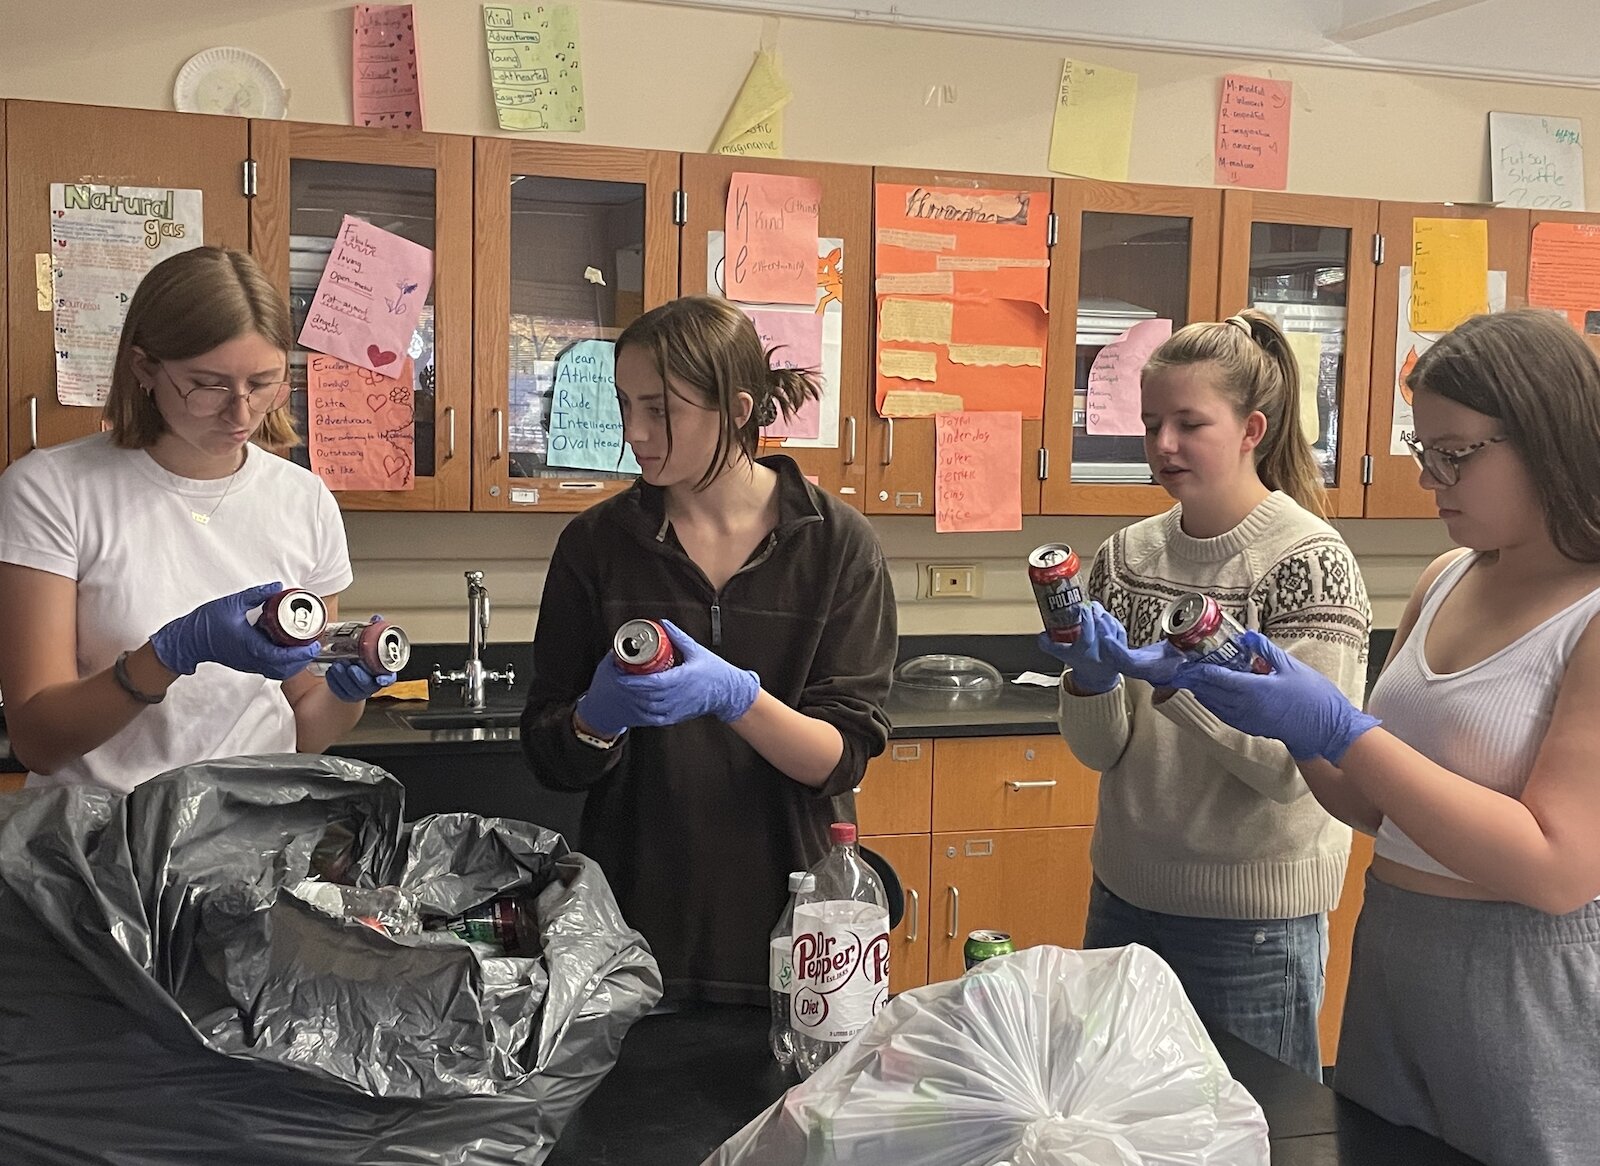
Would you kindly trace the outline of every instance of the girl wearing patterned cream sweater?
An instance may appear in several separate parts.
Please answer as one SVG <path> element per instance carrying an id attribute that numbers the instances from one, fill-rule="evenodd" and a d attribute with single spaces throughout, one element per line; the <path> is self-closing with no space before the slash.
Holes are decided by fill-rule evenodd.
<path id="1" fill-rule="evenodd" d="M 1259 628 L 1291 654 L 1323 673 L 1358 703 L 1362 699 L 1370 628 L 1370 605 L 1354 558 L 1339 534 L 1320 517 L 1323 495 L 1319 470 L 1300 426 L 1298 370 L 1280 329 L 1266 314 L 1249 310 L 1220 323 L 1190 324 L 1161 346 L 1142 370 L 1142 406 L 1146 453 L 1153 474 L 1178 505 L 1117 532 L 1100 548 L 1089 577 L 1090 608 L 1078 643 L 1062 646 L 1041 635 L 1040 646 L 1069 665 L 1061 680 L 1060 731 L 1077 758 L 1102 774 L 1092 853 L 1094 873 L 1084 946 L 1146 945 L 1171 965 L 1203 1020 L 1312 1075 L 1321 1075 L 1317 1020 L 1323 992 L 1328 912 L 1340 899 L 1351 831 L 1317 804 L 1283 744 L 1238 732 L 1212 715 L 1190 694 L 1166 686 L 1182 659 L 1159 635 L 1160 612 L 1183 591 L 1203 591 L 1245 627 Z"/>

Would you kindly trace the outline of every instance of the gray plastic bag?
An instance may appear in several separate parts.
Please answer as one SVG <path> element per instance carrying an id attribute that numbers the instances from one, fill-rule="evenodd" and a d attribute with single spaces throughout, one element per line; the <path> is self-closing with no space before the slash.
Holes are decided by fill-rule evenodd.
<path id="1" fill-rule="evenodd" d="M 612 1068 L 625 1032 L 661 995 L 660 973 L 641 936 L 624 923 L 600 869 L 549 831 L 520 822 L 455 813 L 403 824 L 400 784 L 377 767 L 330 757 L 286 755 L 237 758 L 185 767 L 153 779 L 124 796 L 91 787 L 27 791 L 0 799 L 0 1154 L 7 1166 L 151 1166 L 203 1161 L 290 1166 L 342 1162 L 373 1166 L 531 1166 L 544 1161 L 567 1119 Z M 428 913 L 447 917 L 555 874 L 535 900 L 543 953 L 536 959 L 490 958 L 438 935 L 392 936 L 320 913 L 288 892 L 312 870 L 314 851 L 330 837 L 344 840 L 345 880 L 362 886 L 399 885 Z"/>

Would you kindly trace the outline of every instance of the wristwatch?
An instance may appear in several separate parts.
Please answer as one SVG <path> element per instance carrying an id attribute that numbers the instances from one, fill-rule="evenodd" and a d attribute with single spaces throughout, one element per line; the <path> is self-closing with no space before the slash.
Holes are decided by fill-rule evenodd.
<path id="1" fill-rule="evenodd" d="M 622 741 L 626 731 L 612 738 L 604 738 L 588 732 L 579 727 L 575 708 L 573 713 L 569 720 L 570 726 L 575 737 L 581 742 L 591 747 L 602 750 L 609 750 L 615 747 Z"/>
<path id="2" fill-rule="evenodd" d="M 158 694 L 149 694 L 136 687 L 127 671 L 127 659 L 131 652 L 124 651 L 116 657 L 112 670 L 114 678 L 120 687 L 130 696 L 142 704 L 151 705 L 162 703 L 166 694 L 165 690 Z"/>

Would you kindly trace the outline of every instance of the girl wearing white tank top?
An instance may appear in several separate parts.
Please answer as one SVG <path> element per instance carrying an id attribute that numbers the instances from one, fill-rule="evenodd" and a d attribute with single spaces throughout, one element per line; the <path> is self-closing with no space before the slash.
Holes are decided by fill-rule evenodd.
<path id="1" fill-rule="evenodd" d="M 1237 729 L 1285 743 L 1317 798 L 1332 813 L 1378 839 L 1356 936 L 1335 1088 L 1391 1120 L 1424 1128 L 1491 1166 L 1576 1166 L 1593 1162 L 1600 1135 L 1600 736 L 1600 360 L 1553 312 L 1527 310 L 1469 319 L 1424 354 L 1410 375 L 1417 432 L 1405 435 L 1452 539 L 1463 546 L 1429 565 L 1408 604 L 1367 714 L 1355 708 L 1333 684 L 1251 632 L 1276 669 L 1269 677 L 1189 665 L 1172 681 Z"/>

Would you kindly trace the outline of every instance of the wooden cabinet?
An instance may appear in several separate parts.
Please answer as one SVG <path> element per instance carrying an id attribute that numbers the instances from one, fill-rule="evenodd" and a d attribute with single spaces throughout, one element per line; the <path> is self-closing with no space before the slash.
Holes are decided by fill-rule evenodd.
<path id="1" fill-rule="evenodd" d="M 8 438 L 11 461 L 39 446 L 56 444 L 98 431 L 102 417 L 100 407 L 61 405 L 56 394 L 54 313 L 40 310 L 35 298 L 35 257 L 51 253 L 51 184 L 64 183 L 191 189 L 202 191 L 204 243 L 245 250 L 249 243 L 248 212 L 243 183 L 250 125 L 245 119 L 11 100 L 5 110 L 5 243 L 8 335 L 6 343 Z"/>
<path id="2" fill-rule="evenodd" d="M 1326 967 L 1325 992 L 1319 1020 L 1320 1049 L 1324 1064 L 1335 1064 L 1350 970 L 1354 929 L 1364 901 L 1364 881 L 1373 854 L 1374 838 L 1355 832 L 1346 877 L 1338 905 L 1329 915 L 1329 952 Z"/>
<path id="3" fill-rule="evenodd" d="M 880 417 L 875 406 L 875 391 L 869 388 L 867 399 L 867 485 L 866 512 L 874 514 L 928 514 L 934 514 L 935 438 L 936 423 L 933 417 Z M 874 191 L 881 184 L 914 185 L 1031 192 L 1029 215 L 1050 213 L 1051 181 L 1047 179 L 989 174 L 940 172 L 878 167 L 874 172 Z M 1023 418 L 1020 460 L 1022 515 L 1039 514 L 1038 491 L 1042 420 Z M 875 302 L 871 318 L 876 336 L 878 314 Z M 1047 373 L 1051 360 L 1047 349 L 1043 357 Z M 982 405 L 971 401 L 966 407 L 980 409 Z M 934 391 L 946 391 L 934 383 Z"/>
<path id="4" fill-rule="evenodd" d="M 276 285 L 288 296 L 295 333 L 298 337 L 345 215 L 353 216 L 433 251 L 433 280 L 409 348 L 413 363 L 414 438 L 411 451 L 395 455 L 413 457 L 414 486 L 410 490 L 335 491 L 343 508 L 370 510 L 466 510 L 471 502 L 468 439 L 472 418 L 472 141 L 471 137 L 278 121 L 251 122 L 251 152 L 255 162 L 257 191 L 250 203 L 251 250 Z M 298 345 L 291 352 L 292 407 L 298 432 L 305 434 L 316 409 L 306 382 L 310 351 Z M 290 454 L 303 465 L 310 465 L 305 445 Z"/>
<path id="5" fill-rule="evenodd" d="M 862 835 L 925 834 L 930 830 L 933 778 L 934 742 L 926 740 L 891 740 L 885 752 L 869 762 L 861 786 L 857 788 L 856 806 L 859 829 Z"/>
<path id="6" fill-rule="evenodd" d="M 872 171 L 869 167 L 715 155 L 683 155 L 682 180 L 686 209 L 682 239 L 679 295 L 726 294 L 719 258 L 724 252 L 724 228 L 731 176 L 738 172 L 780 174 L 815 180 L 820 188 L 818 280 L 819 314 L 823 315 L 823 373 L 829 382 L 817 438 L 763 443 L 762 453 L 781 452 L 789 456 L 825 490 L 861 510 L 867 475 L 861 447 L 861 418 L 867 414 L 871 341 L 873 336 L 872 247 Z M 840 306 L 830 311 L 826 306 L 836 299 Z"/>
<path id="7" fill-rule="evenodd" d="M 1224 192 L 1218 315 L 1226 317 L 1250 306 L 1274 316 L 1294 346 L 1300 366 L 1302 423 L 1323 471 L 1331 516 L 1360 517 L 1364 501 L 1362 469 L 1368 401 L 1378 205 L 1376 201 L 1280 194 L 1230 189 Z"/>
<path id="8" fill-rule="evenodd" d="M 1396 432 L 1411 425 L 1396 418 L 1398 396 L 1409 413 L 1409 391 L 1400 384 L 1416 354 L 1415 348 L 1398 344 L 1402 276 L 1409 287 L 1410 257 L 1415 218 L 1483 219 L 1487 224 L 1489 269 L 1505 273 L 1507 308 L 1525 307 L 1528 270 L 1529 211 L 1450 204 L 1380 203 L 1379 230 L 1388 256 L 1378 272 L 1374 300 L 1373 350 L 1367 447 L 1372 461 L 1371 482 L 1367 485 L 1364 513 L 1368 518 L 1435 517 L 1438 512 L 1431 493 L 1420 486 L 1418 468 L 1408 452 L 1398 445 Z"/>
<path id="9" fill-rule="evenodd" d="M 473 509 L 576 512 L 629 487 L 635 475 L 603 467 L 621 427 L 607 433 L 607 456 L 579 452 L 581 424 L 592 422 L 600 393 L 615 393 L 605 376 L 561 358 L 580 343 L 586 366 L 609 367 L 609 352 L 596 353 L 596 342 L 608 349 L 625 326 L 646 310 L 675 297 L 678 286 L 678 233 L 672 219 L 680 156 L 672 153 L 488 137 L 476 139 L 474 218 L 475 277 L 474 468 Z M 588 403 L 570 407 L 561 397 L 568 392 Z M 556 382 L 573 374 L 586 378 L 581 386 Z M 622 465 L 622 446 L 616 445 L 618 467 Z"/>
<path id="10" fill-rule="evenodd" d="M 890 933 L 890 992 L 898 993 L 927 983 L 930 936 L 930 921 L 928 917 L 930 836 L 926 833 L 861 837 L 861 844 L 883 856 L 894 868 L 901 882 L 905 905 L 901 923 Z"/>
<path id="11" fill-rule="evenodd" d="M 931 828 L 936 831 L 1005 830 L 1041 827 L 1091 825 L 1096 817 L 1099 775 L 1082 767 L 1059 736 L 1008 736 L 941 739 L 936 745 Z"/>
<path id="12" fill-rule="evenodd" d="M 1157 513 L 1172 503 L 1165 491 L 1151 482 L 1142 436 L 1090 433 L 1086 391 L 1090 369 L 1103 347 L 1142 319 L 1168 319 L 1176 330 L 1189 323 L 1216 319 L 1221 191 L 1064 179 L 1055 181 L 1058 236 L 1053 258 L 1050 351 L 1044 428 L 1047 472 L 1042 491 L 1045 514 L 1143 515 Z"/>

